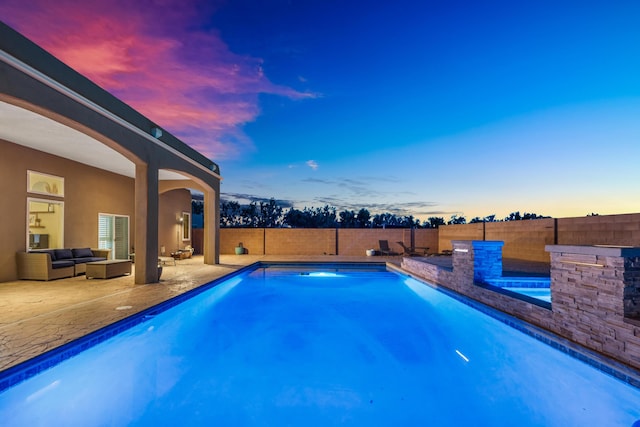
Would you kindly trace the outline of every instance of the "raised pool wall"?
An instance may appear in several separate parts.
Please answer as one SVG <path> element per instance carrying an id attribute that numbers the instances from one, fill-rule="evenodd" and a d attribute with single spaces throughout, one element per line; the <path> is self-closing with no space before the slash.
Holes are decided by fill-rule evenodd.
<path id="1" fill-rule="evenodd" d="M 452 241 L 453 257 L 451 269 L 428 263 L 428 258 L 404 258 L 402 262 L 403 269 L 419 277 L 525 321 L 640 371 L 640 248 L 557 245 L 547 245 L 546 249 L 550 254 L 551 287 L 552 303 L 550 308 L 497 292 L 483 285 L 502 272 L 501 241 L 460 241 Z"/>

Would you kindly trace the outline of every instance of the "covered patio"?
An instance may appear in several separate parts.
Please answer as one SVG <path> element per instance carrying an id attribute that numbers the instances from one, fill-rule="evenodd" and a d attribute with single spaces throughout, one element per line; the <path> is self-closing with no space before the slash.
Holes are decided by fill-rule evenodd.
<path id="1" fill-rule="evenodd" d="M 205 205 L 203 254 L 204 264 L 216 264 L 219 260 L 218 238 L 220 177 L 218 165 L 177 138 L 146 117 L 67 66 L 4 24 L 0 23 L 0 146 L 3 154 L 0 178 L 3 218 L 0 228 L 3 239 L 0 243 L 0 282 L 17 279 L 16 254 L 33 248 L 33 235 L 56 237 L 38 249 L 101 248 L 99 217 L 104 214 L 125 219 L 127 232 L 118 242 L 120 247 L 116 258 L 126 260 L 134 247 L 136 256 L 135 284 L 157 283 L 157 257 L 163 242 L 159 239 L 160 217 L 160 195 L 175 189 L 197 190 L 203 193 Z"/>

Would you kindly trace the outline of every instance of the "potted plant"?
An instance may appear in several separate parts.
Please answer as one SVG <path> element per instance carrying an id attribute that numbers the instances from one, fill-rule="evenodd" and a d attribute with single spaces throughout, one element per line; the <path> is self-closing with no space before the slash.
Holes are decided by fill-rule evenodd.
<path id="1" fill-rule="evenodd" d="M 245 249 L 242 242 L 240 242 L 236 248 L 235 246 L 235 254 L 237 255 L 241 255 L 245 253 Z"/>

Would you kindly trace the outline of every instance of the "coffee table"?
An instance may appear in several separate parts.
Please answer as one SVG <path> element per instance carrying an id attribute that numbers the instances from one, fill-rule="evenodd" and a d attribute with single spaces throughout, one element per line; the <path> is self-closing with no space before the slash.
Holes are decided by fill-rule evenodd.
<path id="1" fill-rule="evenodd" d="M 107 279 L 123 275 L 131 274 L 131 260 L 107 260 L 92 262 L 86 264 L 86 279 L 94 278 Z"/>

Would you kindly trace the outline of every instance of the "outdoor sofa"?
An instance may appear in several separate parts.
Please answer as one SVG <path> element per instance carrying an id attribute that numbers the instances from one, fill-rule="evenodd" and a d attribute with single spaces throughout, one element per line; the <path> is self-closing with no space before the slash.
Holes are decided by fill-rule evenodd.
<path id="1" fill-rule="evenodd" d="M 90 262 L 103 261 L 109 258 L 110 250 L 106 249 L 76 248 L 71 249 L 49 249 L 17 253 L 18 278 L 29 280 L 50 280 L 76 276 L 80 274 L 86 273 L 86 264 Z"/>

